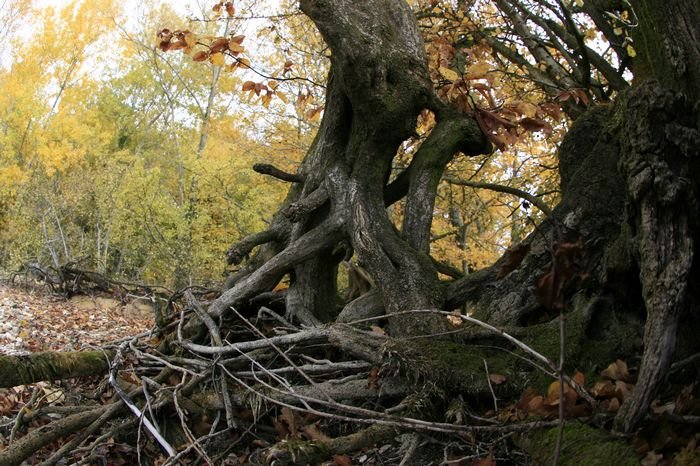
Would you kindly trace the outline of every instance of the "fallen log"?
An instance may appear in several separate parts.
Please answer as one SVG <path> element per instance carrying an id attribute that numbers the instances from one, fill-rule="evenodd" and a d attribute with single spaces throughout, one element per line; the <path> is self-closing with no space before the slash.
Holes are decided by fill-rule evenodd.
<path id="1" fill-rule="evenodd" d="M 98 376 L 106 374 L 109 369 L 109 361 L 113 356 L 112 351 L 87 351 L 83 352 L 45 352 L 16 356 L 0 355 L 0 387 L 4 388 L 30 384 L 35 382 L 57 380 L 90 376 Z"/>

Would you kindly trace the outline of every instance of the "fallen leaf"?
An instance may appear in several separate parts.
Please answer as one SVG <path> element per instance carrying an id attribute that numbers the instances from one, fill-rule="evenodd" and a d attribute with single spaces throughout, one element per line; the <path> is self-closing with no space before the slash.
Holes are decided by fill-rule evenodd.
<path id="1" fill-rule="evenodd" d="M 327 442 L 332 439 L 324 433 L 319 429 L 318 425 L 314 423 L 315 424 L 310 424 L 302 427 L 301 430 L 305 433 L 309 440 L 323 442 Z"/>
<path id="2" fill-rule="evenodd" d="M 353 466 L 353 464 L 350 458 L 346 455 L 334 455 L 332 459 L 334 463 L 338 466 Z"/>
<path id="3" fill-rule="evenodd" d="M 450 81 L 455 81 L 459 79 L 459 77 L 458 73 L 453 70 L 450 69 L 445 67 L 440 67 L 438 70 L 442 77 Z"/>
<path id="4" fill-rule="evenodd" d="M 632 380 L 631 379 L 627 365 L 624 361 L 618 359 L 601 372 L 601 376 L 608 378 L 615 381 L 620 380 L 628 382 Z"/>
<path id="5" fill-rule="evenodd" d="M 609 412 L 614 413 L 618 411 L 620 407 L 620 403 L 618 399 L 616 398 L 612 398 L 607 408 L 608 413 Z"/>

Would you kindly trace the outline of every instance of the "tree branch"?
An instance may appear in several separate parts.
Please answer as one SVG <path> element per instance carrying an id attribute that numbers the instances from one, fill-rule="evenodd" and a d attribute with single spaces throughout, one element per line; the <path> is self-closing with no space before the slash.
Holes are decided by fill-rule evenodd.
<path id="1" fill-rule="evenodd" d="M 523 199 L 535 206 L 547 216 L 552 216 L 552 211 L 542 200 L 531 194 L 523 190 L 508 186 L 490 183 L 475 182 L 449 177 L 443 177 L 443 179 L 449 183 L 481 189 L 485 189 L 514 195 Z"/>
<path id="2" fill-rule="evenodd" d="M 299 174 L 293 174 L 285 172 L 277 168 L 270 164 L 257 163 L 253 165 L 253 170 L 258 173 L 265 175 L 268 175 L 283 181 L 295 183 L 301 183 L 304 181 L 304 177 Z"/>

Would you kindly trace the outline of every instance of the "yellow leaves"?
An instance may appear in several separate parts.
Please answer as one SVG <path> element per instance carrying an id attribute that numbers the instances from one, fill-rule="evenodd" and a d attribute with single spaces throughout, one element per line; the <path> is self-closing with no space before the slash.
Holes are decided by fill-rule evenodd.
<path id="1" fill-rule="evenodd" d="M 260 82 L 247 81 L 242 84 L 242 92 L 248 92 L 248 98 L 250 99 L 254 94 L 260 97 L 262 105 L 266 108 L 270 105 L 273 97 L 278 97 L 284 104 L 288 103 L 288 99 L 284 93 L 277 90 L 278 82 L 274 81 L 269 81 L 265 84 Z"/>
<path id="2" fill-rule="evenodd" d="M 448 68 L 444 67 L 439 67 L 438 70 L 441 76 L 446 79 L 450 81 L 455 81 L 459 79 L 459 74 L 456 72 Z"/>
<path id="3" fill-rule="evenodd" d="M 324 106 L 317 106 L 317 107 L 309 109 L 305 114 L 306 118 L 312 121 L 318 120 L 320 117 L 321 113 L 324 109 Z"/>
<path id="4" fill-rule="evenodd" d="M 467 70 L 467 77 L 470 79 L 476 79 L 484 77 L 491 69 L 491 65 L 486 62 L 478 62 L 469 66 Z"/>
<path id="5" fill-rule="evenodd" d="M 209 58 L 210 63 L 211 63 L 216 66 L 224 66 L 225 62 L 223 53 L 219 52 L 210 55 Z"/>
<path id="6" fill-rule="evenodd" d="M 512 104 L 516 111 L 521 114 L 529 118 L 536 118 L 537 114 L 538 107 L 530 102 L 521 101 L 517 101 Z"/>
<path id="7" fill-rule="evenodd" d="M 629 43 L 626 47 L 627 54 L 632 58 L 636 57 L 636 52 L 632 45 L 630 44 Z"/>
<path id="8" fill-rule="evenodd" d="M 283 103 L 287 104 L 288 102 L 288 98 L 287 98 L 285 93 L 278 91 L 276 91 L 275 94 Z"/>
<path id="9" fill-rule="evenodd" d="M 17 164 L 13 164 L 5 167 L 0 167 L 0 194 L 4 197 L 10 197 L 17 194 L 19 187 L 25 183 L 29 175 Z"/>

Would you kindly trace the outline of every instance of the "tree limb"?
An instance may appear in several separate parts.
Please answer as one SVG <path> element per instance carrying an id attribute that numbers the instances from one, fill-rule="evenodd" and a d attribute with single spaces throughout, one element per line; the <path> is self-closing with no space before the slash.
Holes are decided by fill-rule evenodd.
<path id="1" fill-rule="evenodd" d="M 550 216 L 552 215 L 552 210 L 541 200 L 535 196 L 523 190 L 516 188 L 499 184 L 476 182 L 449 177 L 443 177 L 443 179 L 449 183 L 459 185 L 490 190 L 515 195 L 527 201 L 542 211 L 545 215 Z"/>
<path id="2" fill-rule="evenodd" d="M 275 178 L 279 179 L 283 181 L 295 183 L 301 183 L 304 181 L 304 177 L 299 174 L 293 174 L 285 172 L 277 168 L 270 164 L 265 164 L 257 163 L 253 165 L 253 170 L 258 173 L 271 176 Z"/>

